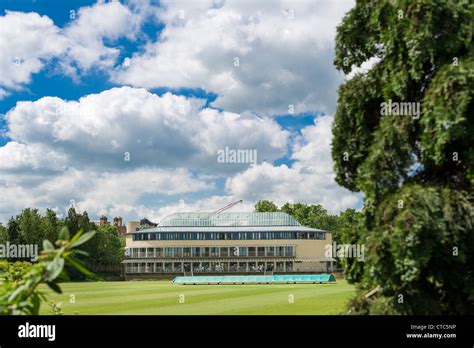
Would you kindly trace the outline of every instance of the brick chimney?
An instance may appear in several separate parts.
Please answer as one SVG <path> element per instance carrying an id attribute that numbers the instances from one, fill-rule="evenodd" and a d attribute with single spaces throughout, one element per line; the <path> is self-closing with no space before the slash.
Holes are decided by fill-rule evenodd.
<path id="1" fill-rule="evenodd" d="M 107 223 L 107 217 L 103 215 L 101 217 L 100 215 L 99 225 L 106 225 Z"/>

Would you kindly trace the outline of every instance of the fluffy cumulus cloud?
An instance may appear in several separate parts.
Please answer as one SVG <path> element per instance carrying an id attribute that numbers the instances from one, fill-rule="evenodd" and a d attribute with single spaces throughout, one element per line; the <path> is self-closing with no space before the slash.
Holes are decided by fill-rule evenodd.
<path id="1" fill-rule="evenodd" d="M 122 3 L 101 1 L 77 10 L 76 17 L 60 29 L 47 17 L 36 13 L 6 12 L 0 19 L 0 100 L 29 85 L 33 75 L 48 67 L 75 78 L 98 71 L 120 86 L 74 100 L 46 96 L 33 101 L 20 101 L 5 114 L 6 133 L 10 141 L 0 149 L 0 220 L 4 220 L 26 207 L 53 208 L 62 213 L 71 203 L 95 216 L 102 214 L 121 215 L 127 220 L 146 216 L 156 221 L 174 211 L 213 211 L 239 198 L 245 202 L 234 210 L 250 211 L 258 199 L 269 199 L 281 204 L 288 202 L 320 203 L 333 213 L 358 204 L 360 198 L 335 184 L 330 153 L 332 116 L 317 117 L 314 124 L 299 130 L 285 131 L 272 116 L 288 113 L 291 104 L 295 113 L 334 113 L 338 83 L 343 79 L 332 66 L 335 28 L 344 14 L 353 4 L 352 0 L 328 1 L 234 1 L 214 0 L 190 1 L 162 0 L 157 7 L 147 0 L 130 0 Z M 162 87 L 174 90 L 200 88 L 218 96 L 209 106 L 204 99 L 170 93 L 154 94 L 146 88 Z M 218 153 L 224 150 L 245 150 L 257 155 L 256 163 L 221 163 Z M 123 40 L 146 42 L 123 64 L 117 60 L 124 55 L 119 44 Z M 142 29 L 147 19 L 162 23 L 154 31 L 147 27 L 147 34 Z M 275 165 L 275 160 L 291 159 L 292 165 Z"/>
<path id="2" fill-rule="evenodd" d="M 22 85 L 29 83 L 31 79 L 31 75 L 40 71 L 43 67 L 46 60 L 64 53 L 67 46 L 67 39 L 60 34 L 60 31 L 47 16 L 41 16 L 35 12 L 27 13 L 6 11 L 5 15 L 0 17 L 0 86 L 13 90 L 17 89 Z M 6 93 L 5 89 L 0 89 L 0 97 Z"/>
<path id="3" fill-rule="evenodd" d="M 118 48 L 105 45 L 105 41 L 114 41 L 122 37 L 132 40 L 136 38 L 143 18 L 142 13 L 132 12 L 131 9 L 119 2 L 100 2 L 92 6 L 80 8 L 77 14 L 77 19 L 73 20 L 62 32 L 69 39 L 70 45 L 67 55 L 70 64 L 76 63 L 80 70 L 87 70 L 94 66 L 102 69 L 113 68 L 120 51 Z"/>
<path id="4" fill-rule="evenodd" d="M 213 105 L 234 112 L 249 111 L 270 114 L 286 114 L 289 110 L 289 105 L 293 105 L 295 113 L 318 111 L 332 113 L 335 107 L 337 86 L 342 78 L 332 66 L 334 42 L 336 27 L 343 15 L 353 5 L 353 1 L 291 1 L 287 0 L 271 1 L 204 1 L 188 2 L 171 0 L 162 2 L 163 7 L 159 13 L 159 18 L 165 26 L 157 41 L 148 44 L 142 53 L 135 54 L 128 65 L 115 72 L 112 77 L 116 82 L 146 87 L 198 87 L 217 93 L 218 97 Z"/>
<path id="5" fill-rule="evenodd" d="M 242 168 L 246 164 L 225 165 L 217 161 L 218 151 L 224 148 L 257 150 L 257 156 L 269 160 L 274 160 L 286 154 L 287 143 L 289 134 L 280 128 L 273 119 L 226 112 L 204 107 L 205 100 L 173 95 L 169 93 L 159 96 L 144 89 L 121 87 L 86 96 L 77 101 L 67 101 L 54 97 L 45 97 L 33 102 L 20 102 L 4 116 L 8 123 L 8 134 L 10 138 L 23 144 L 44 146 L 64 155 L 70 165 L 112 169 L 125 169 L 138 166 L 150 166 L 166 168 L 182 167 L 206 169 L 213 172 L 225 171 L 235 171 Z"/>
<path id="6" fill-rule="evenodd" d="M 289 134 L 270 118 L 224 112 L 204 107 L 205 100 L 174 95 L 169 93 L 159 96 L 144 89 L 121 87 L 86 96 L 77 101 L 66 101 L 56 97 L 45 97 L 33 102 L 20 102 L 4 116 L 8 124 L 8 136 L 13 140 L 0 149 L 0 196 L 12 198 L 19 195 L 15 202 L 20 207 L 28 203 L 34 206 L 49 206 L 59 201 L 65 204 L 74 199 L 80 208 L 96 213 L 102 209 L 116 209 L 127 212 L 133 210 L 140 198 L 147 194 L 173 195 L 201 191 L 209 191 L 215 188 L 214 178 L 226 177 L 249 166 L 250 164 L 218 163 L 218 151 L 226 148 L 255 150 L 263 158 L 274 160 L 286 154 Z M 16 209 L 8 198 L 0 211 L 7 215 L 6 207 Z"/>
<path id="7" fill-rule="evenodd" d="M 117 39 L 124 37 L 133 40 L 139 31 L 141 23 L 149 14 L 141 7 L 135 6 L 133 10 L 119 2 L 106 2 L 100 1 L 93 5 L 81 8 L 73 16 L 70 22 L 63 28 L 57 27 L 49 17 L 33 12 L 27 13 L 23 12 L 5 11 L 5 15 L 0 16 L 0 81 L 0 99 L 10 94 L 7 90 L 18 90 L 31 82 L 32 75 L 39 72 L 54 59 L 59 63 L 59 67 L 55 67 L 55 71 L 69 75 L 76 78 L 78 74 L 87 71 L 92 68 L 105 69 L 112 69 L 120 52 L 113 44 Z"/>
<path id="8" fill-rule="evenodd" d="M 94 216 L 104 213 L 111 212 L 126 215 L 132 212 L 137 213 L 141 207 L 135 203 L 143 193 L 168 196 L 212 189 L 213 183 L 197 179 L 188 171 L 184 169 L 167 170 L 159 169 L 140 168 L 125 172 L 101 172 L 84 169 L 69 168 L 61 172 L 48 176 L 26 172 L 22 174 L 13 174 L 2 171 L 0 177 L 0 216 L 4 220 L 26 207 L 37 207 L 42 208 L 53 207 L 63 212 L 72 204 L 80 211 L 86 210 Z"/>
<path id="9" fill-rule="evenodd" d="M 315 119 L 315 125 L 303 128 L 301 137 L 294 144 L 292 157 L 295 161 L 290 168 L 286 165 L 274 166 L 268 163 L 264 163 L 248 169 L 227 180 L 226 186 L 228 191 L 233 195 L 247 200 L 254 201 L 260 199 L 269 199 L 280 205 L 289 202 L 318 203 L 323 205 L 329 212 L 336 213 L 347 208 L 356 206 L 361 199 L 360 195 L 356 195 L 337 185 L 335 181 L 332 163 L 330 156 L 330 145 L 332 137 L 331 131 L 332 117 L 326 116 Z"/>

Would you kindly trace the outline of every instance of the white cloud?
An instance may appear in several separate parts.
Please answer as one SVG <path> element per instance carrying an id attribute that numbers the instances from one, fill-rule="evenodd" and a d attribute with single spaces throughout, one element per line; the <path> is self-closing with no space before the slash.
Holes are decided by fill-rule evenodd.
<path id="1" fill-rule="evenodd" d="M 0 100 L 4 99 L 5 98 L 11 94 L 11 93 L 2 88 L 0 88 Z"/>
<path id="2" fill-rule="evenodd" d="M 2 171 L 12 170 L 16 171 L 29 170 L 39 171 L 44 170 L 63 171 L 66 167 L 66 157 L 64 154 L 58 153 L 43 145 L 37 144 L 27 145 L 14 141 L 10 141 L 2 147 L 0 147 L 0 167 Z"/>
<path id="3" fill-rule="evenodd" d="M 286 154 L 289 134 L 270 118 L 224 112 L 204 107 L 204 100 L 173 95 L 169 93 L 159 96 L 144 89 L 121 87 L 86 96 L 77 101 L 67 101 L 54 97 L 45 97 L 33 102 L 20 102 L 4 116 L 8 125 L 7 135 L 13 140 L 0 148 L 0 196 L 4 198 L 4 205 L 0 204 L 0 214 L 4 217 L 27 206 L 44 207 L 66 206 L 71 199 L 75 200 L 79 208 L 88 210 L 91 214 L 107 212 L 124 213 L 154 211 L 156 204 L 145 205 L 139 202 L 146 194 L 158 197 L 214 190 L 216 180 L 249 166 L 217 163 L 217 150 L 227 147 L 238 149 L 256 149 L 261 157 L 273 160 Z M 125 152 L 130 154 L 130 161 L 126 160 Z"/>
<path id="4" fill-rule="evenodd" d="M 289 167 L 285 165 L 276 166 L 266 163 L 251 168 L 228 179 L 226 185 L 228 192 L 234 196 L 249 201 L 256 201 L 260 199 L 268 199 L 274 201 L 278 206 L 287 202 L 318 203 L 323 205 L 329 212 L 336 213 L 347 208 L 356 206 L 360 199 L 360 195 L 356 195 L 341 187 L 336 184 L 330 154 L 330 146 L 332 135 L 331 130 L 332 116 L 317 117 L 315 125 L 306 127 L 302 131 L 302 135 L 294 145 L 292 158 L 296 161 Z"/>
<path id="5" fill-rule="evenodd" d="M 63 30 L 63 34 L 69 39 L 70 45 L 67 56 L 72 62 L 77 64 L 80 70 L 87 70 L 93 67 L 112 69 L 120 52 L 118 48 L 107 46 L 103 41 L 113 41 L 125 37 L 131 40 L 135 39 L 141 25 L 142 17 L 137 13 L 132 12 L 127 6 L 123 5 L 119 2 L 99 2 L 94 5 L 80 8 L 77 14 L 77 18 L 71 21 L 69 25 Z"/>
<path id="6" fill-rule="evenodd" d="M 286 114 L 290 104 L 295 106 L 295 113 L 321 111 L 332 113 L 335 107 L 337 86 L 342 79 L 332 64 L 335 33 L 336 26 L 344 14 L 353 6 L 353 1 L 282 1 L 221 1 L 217 7 L 215 1 L 184 2 L 180 1 L 163 1 L 159 19 L 166 25 L 156 42 L 148 44 L 143 53 L 135 54 L 130 61 L 130 65 L 117 71 L 112 77 L 116 82 L 146 87 L 198 87 L 217 93 L 218 97 L 213 106 L 236 112 L 249 111 L 270 114 Z M 239 58 L 239 67 L 234 66 L 234 58 Z"/>
<path id="7" fill-rule="evenodd" d="M 105 69 L 112 69 L 120 52 L 113 44 L 117 39 L 125 37 L 131 40 L 135 39 L 138 34 L 142 21 L 150 15 L 143 6 L 133 6 L 133 10 L 119 2 L 107 2 L 100 1 L 94 5 L 80 8 L 65 28 L 58 28 L 49 17 L 40 15 L 34 12 L 26 13 L 22 12 L 6 11 L 4 16 L 0 16 L 0 82 L 0 100 L 8 95 L 8 90 L 19 90 L 32 81 L 32 75 L 39 72 L 54 59 L 57 58 L 59 66 L 53 70 L 68 75 L 74 78 L 92 68 Z"/>
<path id="8" fill-rule="evenodd" d="M 34 12 L 28 13 L 6 11 L 5 16 L 0 16 L 0 86 L 15 90 L 31 81 L 31 75 L 40 71 L 51 57 L 60 55 L 64 53 L 67 45 L 67 40 L 60 34 L 59 30 L 47 16 L 41 16 Z"/>
<path id="9" fill-rule="evenodd" d="M 2 170 L 0 176 L 0 216 L 6 219 L 26 207 L 38 207 L 43 208 L 60 206 L 64 212 L 73 201 L 79 211 L 87 210 L 91 215 L 96 216 L 106 211 L 112 211 L 116 213 L 126 213 L 137 206 L 136 202 L 143 194 L 166 195 L 180 194 L 213 189 L 213 183 L 199 180 L 188 171 L 184 169 L 170 170 L 143 168 L 120 173 L 91 171 L 92 170 L 70 168 L 53 176 L 35 175 L 27 172 L 13 175 Z"/>
<path id="10" fill-rule="evenodd" d="M 11 142 L 0 148 L 0 217 L 4 219 L 28 206 L 64 210 L 73 199 L 81 211 L 85 209 L 92 215 L 122 215 L 126 219 L 146 216 L 157 221 L 164 216 L 177 210 L 212 211 L 240 198 L 246 202 L 233 210 L 250 211 L 258 199 L 272 199 L 279 205 L 288 201 L 323 204 L 331 213 L 356 205 L 359 198 L 335 184 L 330 153 L 332 117 L 319 117 L 315 125 L 304 128 L 291 147 L 292 166 L 269 164 L 287 154 L 289 134 L 268 116 L 288 113 L 289 104 L 295 105 L 295 113 L 321 111 L 332 113 L 335 107 L 337 86 L 342 79 L 332 65 L 335 27 L 354 1 L 219 1 L 161 1 L 158 9 L 147 1 L 131 0 L 126 4 L 100 2 L 79 10 L 76 19 L 60 29 L 47 17 L 32 13 L 7 12 L 0 19 L 0 99 L 27 85 L 34 75 L 57 58 L 63 73 L 75 78 L 95 67 L 110 72 L 112 81 L 144 87 L 198 87 L 218 94 L 217 100 L 211 105 L 226 111 L 205 107 L 205 100 L 167 94 L 159 96 L 141 88 L 121 87 L 86 96 L 74 102 L 54 97 L 19 103 L 5 115 Z M 151 42 L 118 68 L 120 49 L 116 42 L 123 37 L 133 41 L 145 34 L 138 32 L 145 19 L 154 14 L 165 26 L 156 42 Z M 225 148 L 257 150 L 259 164 L 255 166 L 217 163 L 217 151 Z M 225 191 L 215 189 L 219 182 L 226 179 Z M 175 199 L 193 197 L 182 207 Z M 241 64 L 233 66 L 236 56 Z"/>
<path id="11" fill-rule="evenodd" d="M 59 98 L 45 97 L 33 102 L 20 102 L 5 115 L 8 125 L 8 136 L 18 142 L 26 144 L 41 144 L 67 157 L 70 165 L 74 166 L 83 165 L 90 167 L 125 170 L 139 166 L 201 168 L 212 172 L 234 172 L 249 165 L 217 164 L 217 151 L 226 147 L 234 149 L 255 149 L 261 159 L 274 160 L 285 155 L 289 133 L 282 130 L 273 119 L 218 111 L 214 109 L 203 108 L 204 100 L 173 95 L 169 93 L 159 96 L 142 89 L 122 87 L 86 96 L 77 101 L 64 101 Z M 130 156 L 130 161 L 126 160 L 127 152 Z"/>

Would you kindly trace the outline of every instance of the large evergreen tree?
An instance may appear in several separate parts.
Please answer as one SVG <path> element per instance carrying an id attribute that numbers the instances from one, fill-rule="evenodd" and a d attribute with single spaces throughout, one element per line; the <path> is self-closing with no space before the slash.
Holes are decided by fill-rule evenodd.
<path id="1" fill-rule="evenodd" d="M 474 97 L 474 49 L 472 41 L 474 21 L 474 3 L 468 1 L 425 0 L 421 1 L 365 1 L 359 1 L 345 17 L 337 32 L 335 66 L 346 73 L 372 58 L 377 62 L 368 72 L 357 74 L 340 86 L 338 105 L 333 128 L 333 145 L 332 152 L 338 183 L 351 190 L 365 193 L 364 222 L 345 236 L 346 240 L 367 245 L 365 262 L 350 261 L 347 270 L 349 280 L 357 284 L 359 291 L 352 304 L 352 311 L 358 313 L 446 314 L 474 312 Z"/>

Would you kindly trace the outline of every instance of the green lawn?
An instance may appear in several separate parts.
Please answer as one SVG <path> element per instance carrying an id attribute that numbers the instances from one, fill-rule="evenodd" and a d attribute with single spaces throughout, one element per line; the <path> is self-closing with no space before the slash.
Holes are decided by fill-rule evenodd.
<path id="1" fill-rule="evenodd" d="M 339 280 L 335 283 L 321 284 L 244 285 L 174 285 L 169 281 L 145 281 L 66 283 L 60 284 L 64 294 L 57 295 L 46 287 L 42 288 L 50 301 L 62 302 L 61 308 L 64 314 L 70 314 L 91 315 L 95 314 L 114 315 L 199 315 L 280 314 L 284 315 L 293 314 L 337 314 L 345 311 L 345 302 L 354 294 L 354 288 L 343 280 Z M 41 314 L 52 314 L 51 307 L 46 303 L 42 303 Z M 75 296 L 75 303 L 70 303 L 71 294 Z M 184 303 L 180 303 L 180 296 L 184 294 Z M 295 300 L 290 304 L 291 298 Z"/>

